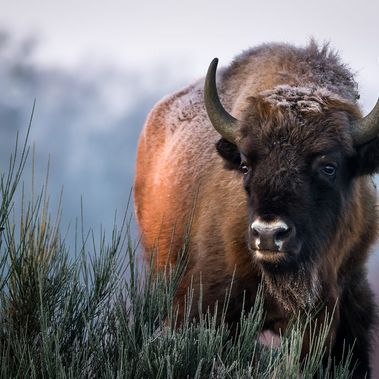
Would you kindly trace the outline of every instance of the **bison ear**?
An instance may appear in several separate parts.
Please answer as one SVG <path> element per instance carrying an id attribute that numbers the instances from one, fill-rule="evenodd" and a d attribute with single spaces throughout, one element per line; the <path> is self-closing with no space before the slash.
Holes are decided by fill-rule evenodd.
<path id="1" fill-rule="evenodd" d="M 216 143 L 216 147 L 217 151 L 221 157 L 225 160 L 225 168 L 231 170 L 239 169 L 241 162 L 240 153 L 237 146 L 223 138 L 222 138 Z"/>
<path id="2" fill-rule="evenodd" d="M 358 164 L 356 168 L 357 175 L 371 175 L 379 172 L 379 137 L 375 138 L 375 139 L 368 143 L 358 147 L 357 150 L 358 159 L 357 160 Z"/>

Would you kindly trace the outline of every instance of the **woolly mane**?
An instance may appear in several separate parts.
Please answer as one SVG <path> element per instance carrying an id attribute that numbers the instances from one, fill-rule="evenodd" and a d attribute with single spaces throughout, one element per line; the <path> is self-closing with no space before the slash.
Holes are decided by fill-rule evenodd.
<path id="1" fill-rule="evenodd" d="M 352 102 L 356 102 L 359 99 L 358 86 L 354 78 L 354 75 L 348 66 L 342 63 L 337 52 L 330 48 L 328 43 L 318 45 L 312 38 L 310 43 L 304 48 L 295 47 L 284 43 L 280 43 L 263 44 L 257 47 L 247 50 L 235 58 L 234 62 L 225 72 L 225 77 L 232 77 L 250 69 L 250 62 L 257 58 L 266 60 L 274 66 L 276 70 L 275 75 L 285 84 L 289 84 L 302 87 L 313 87 L 323 88 L 329 92 L 337 95 Z"/>

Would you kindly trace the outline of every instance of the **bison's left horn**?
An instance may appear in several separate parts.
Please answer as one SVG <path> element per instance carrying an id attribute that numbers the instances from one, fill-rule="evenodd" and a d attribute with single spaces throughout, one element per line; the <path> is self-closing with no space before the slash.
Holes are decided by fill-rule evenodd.
<path id="1" fill-rule="evenodd" d="M 371 141 L 379 135 L 379 98 L 375 106 L 369 114 L 363 118 L 352 123 L 352 134 L 354 145 L 359 146 Z"/>
<path id="2" fill-rule="evenodd" d="M 218 58 L 214 58 L 210 65 L 205 79 L 204 96 L 205 107 L 209 118 L 214 128 L 227 140 L 232 143 L 236 143 L 237 132 L 239 128 L 239 121 L 229 114 L 224 108 L 220 101 L 217 90 L 216 83 L 216 71 L 218 62 Z"/>

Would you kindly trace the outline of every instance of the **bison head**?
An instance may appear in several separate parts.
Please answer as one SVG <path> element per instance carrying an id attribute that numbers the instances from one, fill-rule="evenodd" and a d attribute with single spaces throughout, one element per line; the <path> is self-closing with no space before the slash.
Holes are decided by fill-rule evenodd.
<path id="1" fill-rule="evenodd" d="M 231 116 L 222 106 L 218 96 L 215 81 L 217 59 L 211 63 L 206 79 L 205 90 L 205 106 L 212 125 L 222 136 L 216 146 L 219 153 L 227 162 L 227 167 L 241 171 L 241 180 L 247 194 L 249 220 L 247 228 L 247 244 L 253 258 L 266 272 L 285 273 L 298 271 L 300 267 L 305 267 L 320 261 L 320 256 L 328 253 L 330 245 L 335 243 L 340 225 L 346 212 L 352 212 L 356 207 L 358 187 L 357 178 L 374 173 L 379 166 L 379 102 L 369 115 L 362 119 L 356 105 L 324 88 L 280 86 L 248 99 L 248 105 L 239 120 Z"/>

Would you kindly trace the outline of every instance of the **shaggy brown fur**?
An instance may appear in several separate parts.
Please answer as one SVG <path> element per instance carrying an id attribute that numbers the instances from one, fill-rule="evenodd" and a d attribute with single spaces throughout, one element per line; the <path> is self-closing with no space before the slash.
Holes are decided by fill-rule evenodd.
<path id="1" fill-rule="evenodd" d="M 201 275 L 204 309 L 217 301 L 222 304 L 231 279 L 235 275 L 228 317 L 229 322 L 237 320 L 242 310 L 242 296 L 246 292 L 246 306 L 252 306 L 259 283 L 263 280 L 267 289 L 265 294 L 266 328 L 277 333 L 285 328 L 293 313 L 319 308 L 331 312 L 337 303 L 329 339 L 333 356 L 341 358 L 344 339 L 354 346 L 354 359 L 358 360 L 356 378 L 363 377 L 369 370 L 370 331 L 374 316 L 372 295 L 366 279 L 366 265 L 369 249 L 376 237 L 378 226 L 375 191 L 370 177 L 379 167 L 379 141 L 375 140 L 359 148 L 353 146 L 349 125 L 362 115 L 357 104 L 358 92 L 352 74 L 326 46 L 320 48 L 313 41 L 305 49 L 283 44 L 269 44 L 244 52 L 227 68 L 219 72 L 217 80 L 220 98 L 227 110 L 243 123 L 235 146 L 221 138 L 211 125 L 203 105 L 203 80 L 164 99 L 152 109 L 140 138 L 135 183 L 136 213 L 147 255 L 156 250 L 157 268 L 175 261 L 191 218 L 190 241 L 188 250 L 189 262 L 175 299 L 180 305 L 192 277 L 195 290 L 193 316 L 196 316 Z M 278 217 L 288 221 L 296 232 L 286 247 L 284 254 L 259 258 L 250 226 L 258 217 L 269 221 Z M 329 173 L 331 164 L 337 169 L 333 175 Z M 238 170 L 242 163 L 245 175 Z"/>

